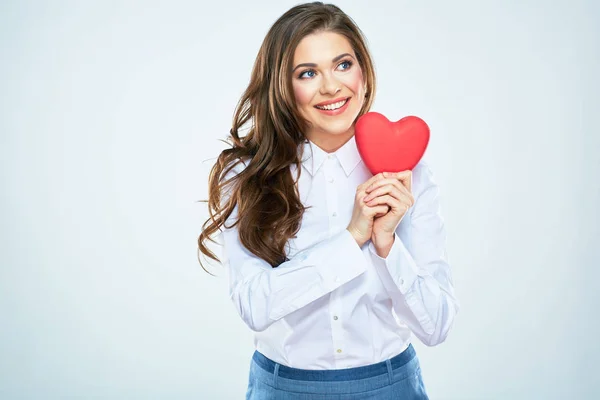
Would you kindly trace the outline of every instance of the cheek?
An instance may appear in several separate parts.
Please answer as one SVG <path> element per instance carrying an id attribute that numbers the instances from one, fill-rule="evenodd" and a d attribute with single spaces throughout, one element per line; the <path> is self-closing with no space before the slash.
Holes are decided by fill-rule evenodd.
<path id="1" fill-rule="evenodd" d="M 313 90 L 310 89 L 308 85 L 293 85 L 294 94 L 297 105 L 301 107 L 306 106 L 310 104 L 314 96 Z"/>
<path id="2" fill-rule="evenodd" d="M 346 75 L 344 83 L 356 96 L 362 97 L 364 89 L 364 83 L 362 71 L 360 68 L 356 68 L 352 73 Z"/>

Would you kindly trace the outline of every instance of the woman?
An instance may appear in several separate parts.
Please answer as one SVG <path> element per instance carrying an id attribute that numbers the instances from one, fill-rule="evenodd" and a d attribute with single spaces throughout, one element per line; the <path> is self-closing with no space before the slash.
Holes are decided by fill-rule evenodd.
<path id="1" fill-rule="evenodd" d="M 230 277 L 230 296 L 239 315 L 255 334 L 256 350 L 251 360 L 247 399 L 307 399 L 334 398 L 353 399 L 427 399 L 417 356 L 411 342 L 411 332 L 431 347 L 445 341 L 459 307 L 454 294 L 450 268 L 445 254 L 445 228 L 439 212 L 439 192 L 428 166 L 422 161 L 411 171 L 371 175 L 359 156 L 354 138 L 354 121 L 370 109 L 375 91 L 374 69 L 363 35 L 353 21 L 337 7 L 317 2 L 295 6 L 277 20 L 264 39 L 253 69 L 250 84 L 238 104 L 231 131 L 232 148 L 222 151 L 210 175 L 209 218 L 198 241 L 200 250 L 209 257 L 219 260 L 203 243 L 222 227 L 223 252 Z M 251 122 L 247 136 L 239 137 L 241 126 Z"/>

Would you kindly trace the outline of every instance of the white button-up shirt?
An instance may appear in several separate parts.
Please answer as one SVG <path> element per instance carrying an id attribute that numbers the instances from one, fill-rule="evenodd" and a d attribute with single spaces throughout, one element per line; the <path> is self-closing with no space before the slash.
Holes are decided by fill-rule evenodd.
<path id="1" fill-rule="evenodd" d="M 254 331 L 256 349 L 269 358 L 283 365 L 304 369 L 339 369 L 362 366 L 386 360 L 405 350 L 411 341 L 411 332 L 427 345 L 434 346 L 444 341 L 453 324 L 459 305 L 454 293 L 451 271 L 446 252 L 446 231 L 440 212 L 440 192 L 425 161 L 421 160 L 412 172 L 412 191 L 415 201 L 400 223 L 395 233 L 393 245 L 386 259 L 378 256 L 371 240 L 360 247 L 347 229 L 352 214 L 356 188 L 373 176 L 362 161 L 353 137 L 336 151 L 328 154 L 310 141 L 306 142 L 298 186 L 302 204 L 312 207 L 305 211 L 297 237 L 289 240 L 287 256 L 289 260 L 273 268 L 264 260 L 250 253 L 239 241 L 237 226 L 229 229 L 222 228 L 223 262 L 229 272 L 229 293 L 236 310 L 245 323 Z M 237 216 L 237 205 L 225 225 L 229 226 Z M 296 165 L 291 165 L 292 176 L 296 177 Z M 245 167 L 240 163 L 235 172 Z"/>

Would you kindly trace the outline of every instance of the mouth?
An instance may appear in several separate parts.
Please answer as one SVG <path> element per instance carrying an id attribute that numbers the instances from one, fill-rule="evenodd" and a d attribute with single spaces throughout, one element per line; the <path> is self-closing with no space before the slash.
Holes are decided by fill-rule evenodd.
<path id="1" fill-rule="evenodd" d="M 314 107 L 318 109 L 318 110 L 327 111 L 334 111 L 338 110 L 342 108 L 349 102 L 350 98 L 351 97 L 349 97 L 342 100 L 332 103 L 325 105 L 315 105 Z"/>

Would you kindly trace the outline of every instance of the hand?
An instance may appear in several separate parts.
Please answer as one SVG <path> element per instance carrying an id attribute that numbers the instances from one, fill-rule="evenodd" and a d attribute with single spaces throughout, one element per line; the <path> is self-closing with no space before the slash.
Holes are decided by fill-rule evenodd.
<path id="1" fill-rule="evenodd" d="M 396 173 L 384 172 L 375 176 L 373 181 L 366 189 L 367 195 L 364 200 L 367 206 L 371 207 L 385 205 L 388 211 L 382 216 L 375 218 L 373 223 L 371 239 L 376 247 L 391 245 L 393 242 L 394 233 L 397 227 L 410 207 L 414 205 L 414 198 L 412 194 L 412 170 L 406 170 Z"/>
<path id="2" fill-rule="evenodd" d="M 372 233 L 374 220 L 375 217 L 385 215 L 388 210 L 387 205 L 383 205 L 369 206 L 365 204 L 364 199 L 367 194 L 365 190 L 379 179 L 384 179 L 384 175 L 380 173 L 372 177 L 362 184 L 358 186 L 356 190 L 354 206 L 351 220 L 347 228 L 347 229 L 353 236 L 361 248 L 371 237 Z"/>

